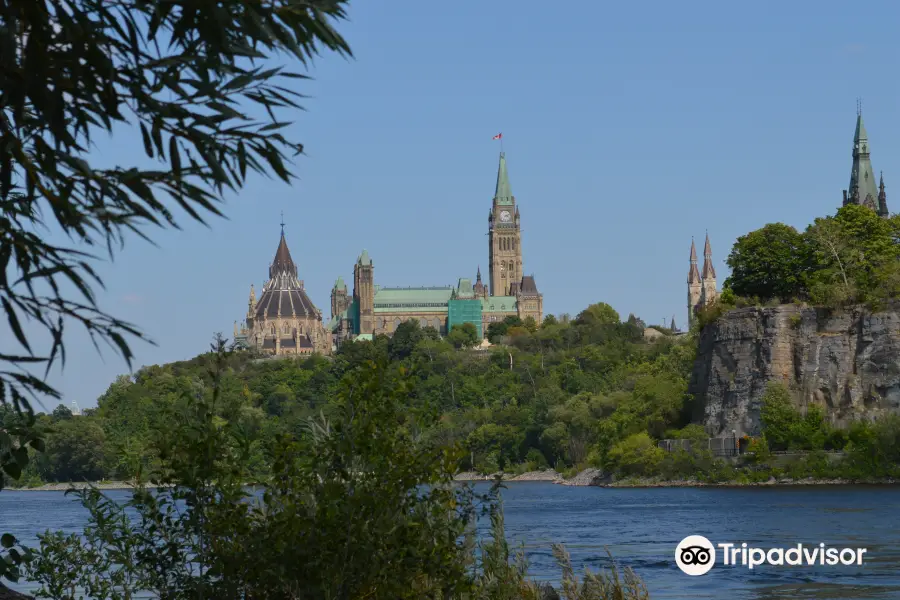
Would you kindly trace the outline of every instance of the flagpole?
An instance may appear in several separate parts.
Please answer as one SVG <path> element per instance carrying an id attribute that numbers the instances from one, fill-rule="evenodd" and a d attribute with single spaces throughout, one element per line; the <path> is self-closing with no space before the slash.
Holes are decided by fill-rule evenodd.
<path id="1" fill-rule="evenodd" d="M 491 138 L 494 140 L 498 140 L 500 141 L 501 149 L 501 153 L 504 153 L 502 132 Z"/>

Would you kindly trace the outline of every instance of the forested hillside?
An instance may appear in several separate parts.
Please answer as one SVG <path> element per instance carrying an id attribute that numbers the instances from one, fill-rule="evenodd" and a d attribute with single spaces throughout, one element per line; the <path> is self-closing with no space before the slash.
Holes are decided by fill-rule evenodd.
<path id="1" fill-rule="evenodd" d="M 248 352 L 231 352 L 222 386 L 222 417 L 239 421 L 251 443 L 255 472 L 264 473 L 270 462 L 269 449 L 278 435 L 304 436 L 311 415 L 328 417 L 339 381 L 366 362 L 402 364 L 407 374 L 407 424 L 419 439 L 434 444 L 461 442 L 467 453 L 458 468 L 486 473 L 552 467 L 562 471 L 589 464 L 615 467 L 627 446 L 633 455 L 653 445 L 651 438 L 679 436 L 678 430 L 686 425 L 686 386 L 694 351 L 694 338 L 668 336 L 650 343 L 643 338 L 643 324 L 633 317 L 623 323 L 611 306 L 595 303 L 570 321 L 549 316 L 539 329 L 528 323 L 491 331 L 496 345 L 486 351 L 466 349 L 465 340 L 441 340 L 434 330 L 406 322 L 393 337 L 343 344 L 334 358 L 262 359 Z M 74 416 L 63 406 L 38 418 L 39 426 L 47 431 L 47 453 L 34 452 L 21 483 L 129 478 L 155 470 L 169 431 L 191 398 L 209 389 L 214 354 L 208 353 L 189 361 L 141 368 L 133 376 L 121 375 L 83 416 Z"/>

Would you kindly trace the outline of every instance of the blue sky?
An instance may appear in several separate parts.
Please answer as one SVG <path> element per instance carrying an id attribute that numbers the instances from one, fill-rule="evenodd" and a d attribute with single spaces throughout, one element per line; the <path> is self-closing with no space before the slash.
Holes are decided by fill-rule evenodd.
<path id="1" fill-rule="evenodd" d="M 157 248 L 134 237 L 113 263 L 100 266 L 108 287 L 100 296 L 103 308 L 139 324 L 158 345 L 134 344 L 138 366 L 187 359 L 205 350 L 216 330 L 231 336 L 234 321 L 244 316 L 250 284 L 262 285 L 278 242 L 280 214 L 283 210 L 289 247 L 312 299 L 328 316 L 329 290 L 338 274 L 348 279 L 357 254 L 365 247 L 374 259 L 376 282 L 385 285 L 447 285 L 487 267 L 486 220 L 495 182 L 499 145 L 490 138 L 502 130 L 513 192 L 521 208 L 525 272 L 534 274 L 544 297 L 545 312 L 575 314 L 592 302 L 607 301 L 624 316 L 632 312 L 653 323 L 672 317 L 684 327 L 690 239 L 709 231 L 721 285 L 727 273 L 724 261 L 736 237 L 771 221 L 801 227 L 836 208 L 849 179 L 856 99 L 861 96 L 875 170 L 885 169 L 889 207 L 900 156 L 896 29 L 900 4 L 868 1 L 864 11 L 848 2 L 572 2 L 557 5 L 531 0 L 499 0 L 445 4 L 415 0 L 384 2 L 357 2 L 350 10 L 351 22 L 339 25 L 356 54 L 352 60 L 327 55 L 316 61 L 313 81 L 298 88 L 311 96 L 289 132 L 308 148 L 295 167 L 300 178 L 292 186 L 258 177 L 224 207 L 229 220 L 213 220 L 209 229 L 186 222 L 184 231 L 152 231 Z M 110 352 L 99 358 L 84 336 L 72 334 L 66 371 L 50 376 L 70 401 L 90 407 L 126 364 Z M 126 132 L 98 144 L 97 160 L 124 164 L 141 160 L 141 138 Z"/>

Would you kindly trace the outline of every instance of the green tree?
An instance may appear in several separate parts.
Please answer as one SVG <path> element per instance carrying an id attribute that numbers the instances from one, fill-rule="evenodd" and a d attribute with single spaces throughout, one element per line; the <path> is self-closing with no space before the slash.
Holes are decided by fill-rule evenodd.
<path id="1" fill-rule="evenodd" d="M 660 465 L 665 457 L 665 451 L 658 447 L 654 441 L 644 432 L 634 434 L 619 442 L 609 451 L 608 460 L 609 466 L 615 471 L 626 475 L 643 476 L 656 474 Z"/>
<path id="2" fill-rule="evenodd" d="M 71 410 L 63 404 L 59 404 L 52 412 L 51 416 L 54 421 L 63 421 L 68 420 L 73 418 L 73 414 Z"/>
<path id="3" fill-rule="evenodd" d="M 66 325 L 83 325 L 94 340 L 107 341 L 130 363 L 129 339 L 144 338 L 135 326 L 107 314 L 96 304 L 95 289 L 103 284 L 94 269 L 93 248 L 105 248 L 111 257 L 129 231 L 146 238 L 148 227 L 177 227 L 176 206 L 201 223 L 208 214 L 219 215 L 218 203 L 243 187 L 250 173 L 274 175 L 287 182 L 292 178 L 287 161 L 302 150 L 302 144 L 283 135 L 287 123 L 280 109 L 296 110 L 300 94 L 284 84 L 303 76 L 266 63 L 280 53 L 304 64 L 322 49 L 349 55 L 349 48 L 332 23 L 344 17 L 345 0 L 273 1 L 229 0 L 204 5 L 147 0 L 49 2 L 30 0 L 11 0 L 0 7 L 4 73 L 0 87 L 4 111 L 0 129 L 4 142 L 0 147 L 0 274 L 0 303 L 18 348 L 0 355 L 0 401 L 32 415 L 31 400 L 40 395 L 58 401 L 60 393 L 24 367 L 50 368 L 65 357 Z M 146 157 L 159 163 L 153 169 L 125 163 L 103 168 L 89 155 L 95 138 L 129 129 L 140 133 Z M 17 450 L 38 443 L 28 429 L 4 433 L 13 439 L 0 446 L 0 465 L 8 476 L 17 477 L 26 454 Z M 49 333 L 50 345 L 43 351 L 25 333 L 27 321 Z M 44 232 L 58 230 L 73 243 L 59 245 Z M 12 573 L 0 559 L 0 577 Z"/>
<path id="4" fill-rule="evenodd" d="M 588 326 L 599 325 L 614 325 L 620 323 L 620 317 L 617 311 L 608 304 L 601 302 L 589 306 L 577 316 L 575 321 L 577 325 L 584 325 Z"/>
<path id="5" fill-rule="evenodd" d="M 523 327 L 523 321 L 517 316 L 510 315 L 504 318 L 502 321 L 490 323 L 487 330 L 487 339 L 492 343 L 499 343 L 507 334 L 509 329 L 513 327 Z"/>
<path id="6" fill-rule="evenodd" d="M 900 219 L 895 218 L 887 219 L 881 218 L 873 210 L 857 205 L 847 205 L 838 210 L 836 216 L 817 219 L 806 231 L 805 236 L 812 250 L 815 268 L 810 274 L 809 281 L 812 299 L 818 303 L 835 306 L 848 302 L 877 300 L 895 296 L 900 289 L 898 285 L 898 274 Z"/>
<path id="7" fill-rule="evenodd" d="M 794 406 L 789 390 L 781 383 L 771 383 L 762 397 L 760 415 L 764 435 L 771 450 L 786 450 L 790 447 L 795 429 L 800 420 L 800 415 Z"/>
<path id="8" fill-rule="evenodd" d="M 773 298 L 787 300 L 804 295 L 804 274 L 806 270 L 806 247 L 804 237 L 792 227 L 781 223 L 772 223 L 738 238 L 727 260 L 731 273 L 724 283 L 724 287 L 740 297 L 755 297 L 765 300 Z"/>
<path id="9" fill-rule="evenodd" d="M 420 325 L 418 320 L 414 319 L 410 319 L 399 324 L 395 330 L 390 340 L 388 348 L 391 357 L 395 359 L 404 359 L 410 356 L 419 342 L 426 338 Z"/>
<path id="10" fill-rule="evenodd" d="M 476 346 L 480 341 L 477 329 L 474 323 L 466 322 L 454 326 L 448 334 L 447 339 L 455 348 L 470 348 Z"/>
<path id="11" fill-rule="evenodd" d="M 94 420 L 83 417 L 74 417 L 68 420 L 58 421 L 54 426 L 54 430 L 47 442 L 48 470 L 44 475 L 47 480 L 64 482 L 85 481 L 97 481 L 104 478 L 106 473 L 105 436 L 103 429 Z"/>

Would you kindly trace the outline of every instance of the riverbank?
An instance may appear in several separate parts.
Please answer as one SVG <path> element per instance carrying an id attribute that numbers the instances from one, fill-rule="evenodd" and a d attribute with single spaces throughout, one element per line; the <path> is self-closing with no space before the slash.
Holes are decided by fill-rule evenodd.
<path id="1" fill-rule="evenodd" d="M 567 479 L 554 470 L 528 472 L 520 475 L 498 473 L 491 475 L 468 472 L 458 474 L 454 480 L 461 482 L 492 481 L 499 476 L 503 482 L 525 482 L 544 481 L 567 486 L 621 488 L 677 488 L 718 487 L 760 487 L 783 486 L 831 486 L 854 485 L 893 485 L 900 484 L 900 480 L 889 478 L 871 478 L 855 480 L 839 478 L 778 478 L 772 477 L 764 481 L 733 480 L 720 482 L 707 482 L 694 479 L 626 478 L 617 480 L 598 469 L 586 469 Z"/>
<path id="2" fill-rule="evenodd" d="M 599 487 L 620 488 L 655 488 L 738 487 L 805 486 L 834 486 L 857 485 L 897 485 L 900 481 L 892 478 L 875 478 L 856 480 L 837 478 L 814 478 L 810 477 L 798 479 L 772 477 L 767 480 L 757 482 L 736 480 L 721 482 L 706 482 L 688 479 L 684 480 L 667 480 L 648 478 L 641 478 L 627 479 L 599 484 Z"/>
<path id="3" fill-rule="evenodd" d="M 568 479 L 554 470 L 533 471 L 520 474 L 500 473 L 489 475 L 472 472 L 463 472 L 456 475 L 454 481 L 461 482 L 493 481 L 499 476 L 503 482 L 547 482 L 565 486 L 623 488 L 671 488 L 704 487 L 758 487 L 781 486 L 831 486 L 854 485 L 900 485 L 900 480 L 891 478 L 879 479 L 875 478 L 856 480 L 833 478 L 818 479 L 812 477 L 797 479 L 772 477 L 765 481 L 756 482 L 736 480 L 721 482 L 707 482 L 690 479 L 670 480 L 655 478 L 629 478 L 617 480 L 605 475 L 598 469 L 587 469 Z M 91 485 L 100 490 L 127 490 L 135 488 L 133 482 L 120 482 L 74 483 L 53 483 L 27 488 L 6 488 L 12 491 L 66 491 L 70 489 L 83 489 Z"/>
<path id="4" fill-rule="evenodd" d="M 109 481 L 107 482 L 85 482 L 63 483 L 49 483 L 38 486 L 26 487 L 7 487 L 6 490 L 13 491 L 33 491 L 37 492 L 50 491 L 66 491 L 72 489 L 84 489 L 91 486 L 100 490 L 129 490 L 135 487 L 134 482 L 116 481 Z M 157 488 L 161 486 L 147 486 L 153 488 Z"/>

